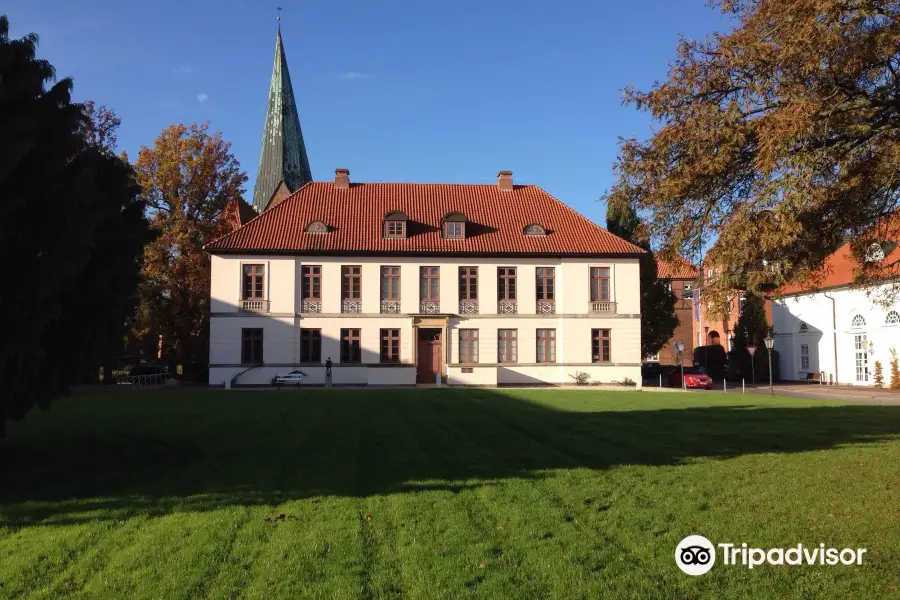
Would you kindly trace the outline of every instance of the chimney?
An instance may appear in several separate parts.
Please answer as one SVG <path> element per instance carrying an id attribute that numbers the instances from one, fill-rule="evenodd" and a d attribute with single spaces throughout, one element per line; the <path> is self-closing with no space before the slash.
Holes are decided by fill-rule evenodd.
<path id="1" fill-rule="evenodd" d="M 513 189 L 512 171 L 500 171 L 498 174 L 498 186 L 501 191 L 512 191 Z"/>
<path id="2" fill-rule="evenodd" d="M 350 185 L 349 174 L 349 169 L 339 169 L 341 168 L 335 170 L 335 184 L 336 188 L 341 189 L 349 189 Z"/>

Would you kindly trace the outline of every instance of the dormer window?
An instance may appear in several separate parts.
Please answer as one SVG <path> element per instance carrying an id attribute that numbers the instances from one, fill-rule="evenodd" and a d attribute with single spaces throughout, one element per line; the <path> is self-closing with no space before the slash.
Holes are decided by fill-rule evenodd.
<path id="1" fill-rule="evenodd" d="M 404 213 L 400 211 L 394 211 L 384 216 L 383 227 L 383 238 L 407 238 L 407 228 L 408 216 Z"/>
<path id="2" fill-rule="evenodd" d="M 306 233 L 315 234 L 328 234 L 329 230 L 328 226 L 324 223 L 320 221 L 314 221 L 309 224 L 306 229 Z"/>
<path id="3" fill-rule="evenodd" d="M 444 217 L 442 227 L 442 234 L 445 239 L 465 239 L 465 231 L 466 217 L 461 213 L 450 213 Z"/>
<path id="4" fill-rule="evenodd" d="M 546 236 L 547 232 L 545 228 L 538 224 L 531 224 L 524 227 L 523 234 L 527 236 Z"/>

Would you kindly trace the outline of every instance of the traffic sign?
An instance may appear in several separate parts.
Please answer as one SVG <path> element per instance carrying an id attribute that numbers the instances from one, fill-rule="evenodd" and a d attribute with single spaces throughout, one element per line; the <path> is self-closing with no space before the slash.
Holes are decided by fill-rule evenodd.
<path id="1" fill-rule="evenodd" d="M 753 346 L 748 346 L 747 349 L 751 357 L 753 357 L 754 356 L 757 349 L 757 347 Z"/>

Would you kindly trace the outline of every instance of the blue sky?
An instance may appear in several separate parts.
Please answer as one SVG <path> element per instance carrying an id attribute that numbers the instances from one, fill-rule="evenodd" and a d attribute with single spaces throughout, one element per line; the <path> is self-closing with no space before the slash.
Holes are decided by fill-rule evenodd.
<path id="1" fill-rule="evenodd" d="M 621 103 L 622 89 L 632 83 L 643 89 L 665 77 L 679 34 L 700 39 L 728 24 L 702 0 L 586 1 L 487 0 L 367 2 L 360 0 L 261 3 L 235 0 L 157 0 L 153 2 L 60 0 L 7 0 L 0 10 L 9 16 L 14 38 L 33 31 L 41 36 L 39 54 L 53 63 L 60 77 L 73 77 L 75 100 L 91 99 L 114 108 L 123 121 L 118 141 L 134 161 L 141 145 L 150 145 L 160 130 L 171 123 L 208 121 L 225 136 L 249 177 L 248 198 L 255 178 L 275 42 L 275 6 L 282 5 L 282 32 L 314 178 L 331 179 L 335 168 L 349 167 L 353 181 L 494 182 L 497 170 L 513 170 L 516 183 L 536 183 L 602 225 L 605 207 L 596 200 L 611 184 L 618 136 L 648 136 L 651 124 L 646 116 Z"/>

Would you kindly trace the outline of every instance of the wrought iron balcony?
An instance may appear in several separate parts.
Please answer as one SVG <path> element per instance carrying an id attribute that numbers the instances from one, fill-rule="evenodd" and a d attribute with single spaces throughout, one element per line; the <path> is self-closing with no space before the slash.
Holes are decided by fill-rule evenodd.
<path id="1" fill-rule="evenodd" d="M 303 300 L 301 308 L 301 313 L 322 313 L 322 300 Z"/>
<path id="2" fill-rule="evenodd" d="M 422 301 L 420 304 L 420 313 L 425 314 L 440 314 L 440 306 L 439 302 L 435 301 Z"/>
<path id="3" fill-rule="evenodd" d="M 269 301 L 262 299 L 250 299 L 241 301 L 241 310 L 249 312 L 269 312 Z"/>
<path id="4" fill-rule="evenodd" d="M 514 300 L 500 300 L 498 303 L 498 314 L 517 314 L 517 302 Z"/>
<path id="5" fill-rule="evenodd" d="M 461 300 L 459 304 L 459 314 L 478 314 L 479 310 L 478 301 L 468 300 Z"/>
<path id="6" fill-rule="evenodd" d="M 362 313 L 362 302 L 359 300 L 342 300 L 342 313 Z"/>
<path id="7" fill-rule="evenodd" d="M 400 301 L 389 301 L 383 300 L 381 303 L 381 313 L 398 314 L 401 312 L 401 305 Z"/>
<path id="8" fill-rule="evenodd" d="M 615 314 L 616 310 L 616 306 L 615 302 L 607 301 L 595 301 L 590 303 L 590 313 L 597 314 Z"/>
<path id="9" fill-rule="evenodd" d="M 556 314 L 555 300 L 538 300 L 536 306 L 536 310 L 537 314 Z"/>

